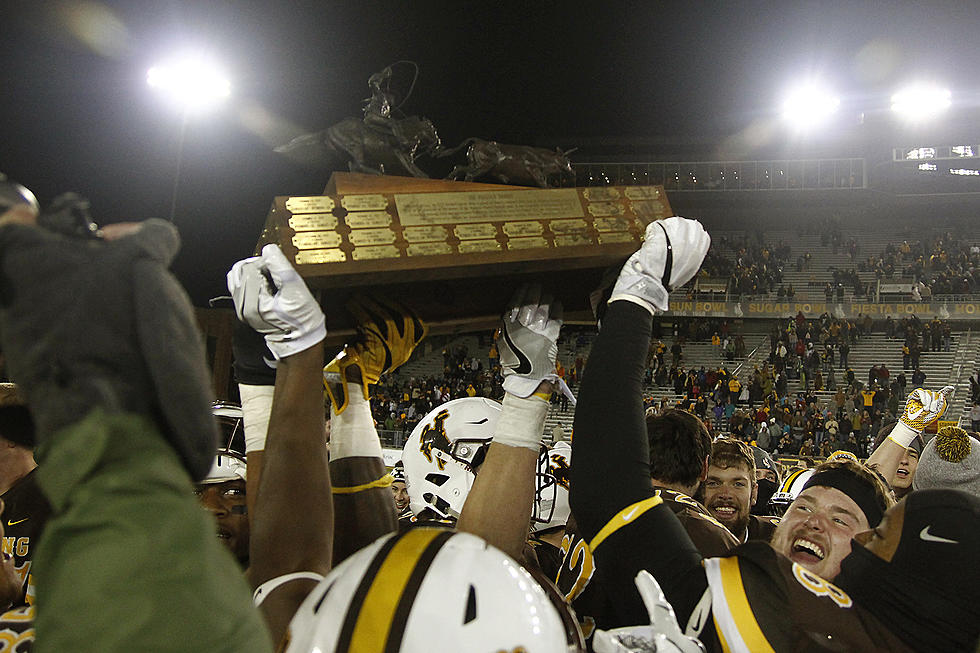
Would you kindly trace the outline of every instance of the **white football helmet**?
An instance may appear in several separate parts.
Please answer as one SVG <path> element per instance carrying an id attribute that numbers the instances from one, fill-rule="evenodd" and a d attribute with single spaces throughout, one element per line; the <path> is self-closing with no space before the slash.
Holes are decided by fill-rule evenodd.
<path id="1" fill-rule="evenodd" d="M 477 536 L 443 529 L 417 528 L 401 534 L 387 535 L 358 552 L 339 565 L 309 594 L 292 619 L 288 631 L 286 653 L 370 651 L 396 651 L 400 653 L 524 651 L 539 653 L 567 653 L 585 650 L 571 610 L 544 590 L 524 568 Z"/>
<path id="2" fill-rule="evenodd" d="M 614 629 L 609 631 L 596 630 L 593 640 L 594 653 L 704 653 L 705 647 L 695 638 L 686 636 L 679 627 L 672 607 L 665 597 L 658 583 L 646 570 L 638 572 L 635 583 L 648 612 L 650 625 Z"/>
<path id="3" fill-rule="evenodd" d="M 542 458 L 543 463 L 539 467 L 532 524 L 532 532 L 539 532 L 565 526 L 570 515 L 569 498 L 569 490 L 571 455 L 571 444 L 566 441 L 560 441 L 555 443 L 551 449 L 546 451 Z"/>
<path id="4" fill-rule="evenodd" d="M 208 474 L 199 484 L 203 485 L 238 480 L 246 481 L 247 475 L 247 466 L 244 457 L 240 453 L 224 448 L 222 448 L 217 451 L 214 462 L 211 469 Z"/>
<path id="5" fill-rule="evenodd" d="M 772 496 L 769 502 L 770 514 L 777 516 L 782 516 L 790 505 L 801 492 L 804 486 L 813 474 L 815 470 L 811 469 L 799 469 L 789 474 L 786 479 Z"/>
<path id="6" fill-rule="evenodd" d="M 402 457 L 412 513 L 419 516 L 427 507 L 443 518 L 458 518 L 475 478 L 475 469 L 482 463 L 494 433 L 502 404 L 486 398 L 468 397 L 451 401 L 432 409 L 414 428 L 405 445 Z"/>
<path id="7" fill-rule="evenodd" d="M 220 446 L 227 449 L 236 449 L 244 451 L 244 438 L 243 413 L 240 405 L 232 402 L 216 401 L 212 403 L 212 413 L 215 417 L 221 431 L 221 439 Z"/>

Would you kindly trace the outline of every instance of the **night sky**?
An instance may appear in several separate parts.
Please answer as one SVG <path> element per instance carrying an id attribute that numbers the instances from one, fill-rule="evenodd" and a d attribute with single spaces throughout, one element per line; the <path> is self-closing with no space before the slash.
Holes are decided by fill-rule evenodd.
<path id="1" fill-rule="evenodd" d="M 885 109 L 894 86 L 909 79 L 937 79 L 955 89 L 980 89 L 976 73 L 980 55 L 980 11 L 973 2 L 683 2 L 581 3 L 287 2 L 226 1 L 4 2 L 0 44 L 3 67 L 0 170 L 34 190 L 43 204 L 62 191 L 73 190 L 90 197 L 97 222 L 168 215 L 182 116 L 146 86 L 146 69 L 180 48 L 207 50 L 226 67 L 233 84 L 233 96 L 221 108 L 188 121 L 176 221 L 185 243 L 174 269 L 198 305 L 223 291 L 224 273 L 235 260 L 251 253 L 273 196 L 319 193 L 328 174 L 294 164 L 271 150 L 298 133 L 318 130 L 349 116 L 359 116 L 369 74 L 398 60 L 412 60 L 420 66 L 417 83 L 402 110 L 431 118 L 447 146 L 471 136 L 549 147 L 603 141 L 656 143 L 661 137 L 723 143 L 752 126 L 774 120 L 782 88 L 807 75 L 821 75 L 843 95 L 842 116 Z M 395 83 L 407 88 L 412 70 L 401 65 Z"/>

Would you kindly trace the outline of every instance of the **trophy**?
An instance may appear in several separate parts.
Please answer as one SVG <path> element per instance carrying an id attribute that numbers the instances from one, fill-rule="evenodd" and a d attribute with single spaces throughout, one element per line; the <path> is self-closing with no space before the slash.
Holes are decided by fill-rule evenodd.
<path id="1" fill-rule="evenodd" d="M 354 325 L 344 306 L 352 293 L 382 294 L 412 307 L 429 324 L 432 334 L 493 327 L 518 284 L 537 279 L 565 306 L 566 321 L 594 321 L 588 297 L 599 285 L 607 268 L 621 265 L 639 246 L 649 222 L 673 215 L 662 186 L 639 186 L 535 189 L 501 185 L 341 173 L 334 173 L 323 195 L 275 197 L 257 248 L 269 243 L 278 243 L 312 290 L 319 293 L 331 336 L 344 337 Z"/>

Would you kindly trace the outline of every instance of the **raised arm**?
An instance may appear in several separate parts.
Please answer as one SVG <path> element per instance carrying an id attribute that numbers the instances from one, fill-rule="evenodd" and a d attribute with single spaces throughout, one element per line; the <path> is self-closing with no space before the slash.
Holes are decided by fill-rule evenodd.
<path id="1" fill-rule="evenodd" d="M 324 384 L 331 401 L 330 470 L 335 485 L 333 489 L 335 517 L 334 564 L 338 564 L 356 551 L 397 528 L 397 518 L 390 486 L 393 478 L 387 473 L 369 401 L 370 386 L 376 385 L 382 375 L 393 371 L 409 360 L 411 354 L 427 333 L 427 327 L 412 311 L 388 300 L 356 297 L 347 306 L 358 321 L 358 339 L 347 345 L 323 370 Z"/>
<path id="2" fill-rule="evenodd" d="M 505 392 L 499 420 L 484 463 L 467 498 L 457 526 L 458 530 L 479 536 L 519 560 L 527 538 L 535 491 L 536 471 L 545 419 L 553 386 L 560 383 L 567 390 L 556 374 L 557 340 L 562 323 L 562 307 L 547 296 L 542 297 L 540 286 L 530 285 L 518 290 L 503 318 L 502 337 L 499 342 Z"/>
<path id="3" fill-rule="evenodd" d="M 274 394 L 263 458 L 262 475 L 251 524 L 249 580 L 254 588 L 291 573 L 324 575 L 330 570 L 333 535 L 333 508 L 326 447 L 322 387 L 324 316 L 302 280 L 276 245 L 265 246 L 261 256 L 238 262 L 228 274 L 228 283 L 239 318 L 264 335 L 267 345 L 278 361 Z M 281 640 L 295 610 L 317 582 L 310 576 L 273 587 L 266 585 L 261 609 L 275 641 Z"/>
<path id="4" fill-rule="evenodd" d="M 667 310 L 668 290 L 689 280 L 697 270 L 710 242 L 700 223 L 675 217 L 648 225 L 644 245 L 627 261 L 617 281 L 583 375 L 575 418 L 570 493 L 571 511 L 603 574 L 606 594 L 615 595 L 619 623 L 642 623 L 650 618 L 633 582 L 638 572 L 646 569 L 657 579 L 684 624 L 708 584 L 700 565 L 701 557 L 678 520 L 654 492 L 650 477 L 649 451 L 641 390 L 644 364 L 655 310 Z"/>
<path id="5" fill-rule="evenodd" d="M 945 386 L 938 392 L 918 388 L 909 393 L 903 413 L 888 436 L 869 457 L 867 463 L 869 467 L 874 467 L 887 481 L 893 479 L 906 450 L 915 438 L 922 433 L 925 427 L 939 419 L 945 412 L 954 390 L 954 386 Z"/>

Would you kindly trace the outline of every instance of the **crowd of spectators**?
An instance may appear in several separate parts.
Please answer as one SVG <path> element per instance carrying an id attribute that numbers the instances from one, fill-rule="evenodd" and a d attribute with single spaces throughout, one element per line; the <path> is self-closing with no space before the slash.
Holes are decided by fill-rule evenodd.
<path id="1" fill-rule="evenodd" d="M 941 234 L 924 238 L 904 240 L 899 244 L 889 243 L 880 256 L 870 256 L 862 264 L 863 269 L 875 272 L 878 278 L 892 278 L 899 270 L 903 276 L 912 278 L 918 287 L 920 297 L 926 288 L 931 295 L 964 294 L 974 293 L 980 290 L 980 245 L 965 238 L 947 231 Z"/>
<path id="2" fill-rule="evenodd" d="M 723 367 L 685 365 L 683 350 L 684 337 L 721 346 L 733 354 L 727 361 L 745 358 L 744 336 L 734 333 L 726 320 L 691 320 L 674 327 L 680 335 L 669 347 L 659 338 L 651 343 L 646 370 L 646 384 L 673 389 L 671 397 L 647 398 L 648 409 L 658 412 L 678 405 L 701 417 L 714 434 L 728 433 L 773 453 L 786 455 L 825 456 L 837 450 L 848 450 L 861 457 L 868 456 L 874 433 L 884 424 L 895 419 L 909 389 L 922 385 L 927 378 L 918 365 L 922 351 L 950 351 L 950 324 L 937 318 L 926 322 L 913 315 L 897 321 L 889 317 L 877 326 L 870 316 L 862 314 L 853 320 L 835 318 L 827 313 L 812 321 L 799 312 L 794 318 L 775 323 L 769 337 L 769 356 L 762 365 L 754 365 L 751 371 L 730 372 Z M 875 328 L 883 328 L 887 337 L 903 340 L 903 369 L 893 373 L 886 364 L 872 365 L 865 379 L 848 364 L 851 347 Z M 975 399 L 980 404 L 980 373 L 973 381 Z"/>
<path id="3" fill-rule="evenodd" d="M 778 285 L 782 283 L 784 268 L 791 254 L 791 247 L 783 241 L 776 244 L 765 242 L 763 232 L 759 231 L 736 237 L 722 236 L 719 241 L 720 248 L 708 252 L 700 274 L 705 277 L 728 278 L 727 291 L 734 295 L 755 295 L 775 292 Z M 734 253 L 731 258 L 717 252 L 719 250 L 730 251 Z"/>
<path id="4" fill-rule="evenodd" d="M 379 430 L 392 432 L 395 446 L 399 446 L 418 422 L 422 418 L 436 406 L 454 399 L 477 396 L 499 400 L 503 397 L 502 376 L 495 341 L 488 347 L 479 352 L 470 352 L 465 344 L 447 345 L 442 350 L 443 366 L 441 375 L 411 376 L 396 372 L 382 378 L 371 398 L 372 413 Z"/>

